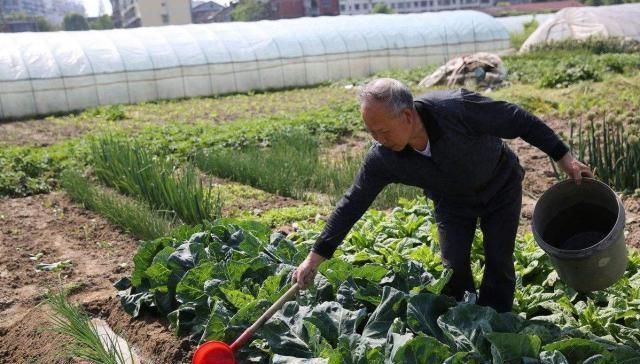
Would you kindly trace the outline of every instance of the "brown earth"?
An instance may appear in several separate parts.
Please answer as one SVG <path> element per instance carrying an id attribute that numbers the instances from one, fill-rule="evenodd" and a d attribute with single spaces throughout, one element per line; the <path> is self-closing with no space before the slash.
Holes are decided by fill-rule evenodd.
<path id="1" fill-rule="evenodd" d="M 46 119 L 42 120 L 30 120 L 0 123 L 0 145 L 19 145 L 46 146 L 84 134 L 89 130 L 88 123 L 83 124 L 70 122 L 64 123 Z"/>
<path id="2" fill-rule="evenodd" d="M 166 328 L 168 325 L 150 320 L 133 320 L 119 308 L 112 283 L 123 276 L 130 275 L 132 258 L 137 248 L 137 242 L 111 225 L 101 217 L 74 204 L 62 192 L 16 199 L 0 199 L 0 335 L 0 364 L 39 363 L 62 363 L 69 362 L 64 357 L 56 358 L 62 341 L 59 336 L 43 330 L 48 325 L 50 309 L 42 302 L 48 290 L 58 288 L 62 285 L 71 290 L 71 300 L 83 304 L 89 312 L 105 319 L 115 331 L 121 330 L 148 363 L 180 363 L 180 358 L 184 358 L 189 348 Z M 41 262 L 51 263 L 70 259 L 73 264 L 59 272 L 36 272 L 35 265 Z M 37 262 L 29 258 L 43 252 Z"/>

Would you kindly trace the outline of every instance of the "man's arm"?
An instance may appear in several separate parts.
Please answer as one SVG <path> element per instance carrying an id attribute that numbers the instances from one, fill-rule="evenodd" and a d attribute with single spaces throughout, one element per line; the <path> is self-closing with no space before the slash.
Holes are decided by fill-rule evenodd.
<path id="1" fill-rule="evenodd" d="M 574 158 L 566 145 L 553 130 L 537 117 L 517 105 L 502 101 L 497 101 L 462 88 L 462 102 L 463 108 L 461 117 L 467 128 L 478 134 L 487 134 L 509 139 L 519 137 L 549 155 L 569 177 L 579 183 L 582 176 L 589 177 L 595 177 L 589 167 Z"/>
<path id="2" fill-rule="evenodd" d="M 311 285 L 316 274 L 319 265 L 326 259 L 330 259 L 337 248 L 354 224 L 364 213 L 380 192 L 391 180 L 390 175 L 386 172 L 378 151 L 373 147 L 369 151 L 352 185 L 338 203 L 335 209 L 330 216 L 325 227 L 306 258 L 296 269 L 293 275 L 293 282 L 298 282 L 300 288 L 304 289 Z"/>
<path id="3" fill-rule="evenodd" d="M 382 162 L 381 157 L 376 147 L 372 147 L 367 154 L 361 167 L 353 183 L 338 203 L 329 218 L 325 227 L 312 248 L 312 252 L 322 256 L 327 259 L 330 259 L 337 248 L 353 226 L 364 213 L 368 209 L 382 189 L 392 181 Z"/>
<path id="4" fill-rule="evenodd" d="M 475 133 L 492 135 L 507 139 L 513 139 L 519 137 L 546 153 L 555 161 L 559 161 L 569 150 L 568 148 L 551 128 L 546 125 L 542 120 L 515 104 L 503 101 L 497 101 L 466 89 L 462 89 L 462 122 Z"/>

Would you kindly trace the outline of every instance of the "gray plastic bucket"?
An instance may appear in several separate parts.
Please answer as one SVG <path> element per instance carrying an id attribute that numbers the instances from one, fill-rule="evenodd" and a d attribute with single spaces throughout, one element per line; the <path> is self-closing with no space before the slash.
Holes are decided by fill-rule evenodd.
<path id="1" fill-rule="evenodd" d="M 609 186 L 595 179 L 583 178 L 580 186 L 571 180 L 562 181 L 551 187 L 541 196 L 535 207 L 532 220 L 532 230 L 535 241 L 548 255 L 561 280 L 579 292 L 588 292 L 607 288 L 617 281 L 625 272 L 628 262 L 627 252 L 624 236 L 625 212 L 621 200 Z"/>

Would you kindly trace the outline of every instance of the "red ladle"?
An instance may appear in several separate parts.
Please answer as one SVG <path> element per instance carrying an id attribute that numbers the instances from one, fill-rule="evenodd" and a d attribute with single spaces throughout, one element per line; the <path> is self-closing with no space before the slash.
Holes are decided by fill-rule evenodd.
<path id="1" fill-rule="evenodd" d="M 207 341 L 198 347 L 192 359 L 192 364 L 236 364 L 235 356 L 235 352 L 251 339 L 255 332 L 288 301 L 295 296 L 299 288 L 298 283 L 296 283 L 282 296 L 254 323 L 241 334 L 230 346 L 223 342 L 219 341 Z"/>

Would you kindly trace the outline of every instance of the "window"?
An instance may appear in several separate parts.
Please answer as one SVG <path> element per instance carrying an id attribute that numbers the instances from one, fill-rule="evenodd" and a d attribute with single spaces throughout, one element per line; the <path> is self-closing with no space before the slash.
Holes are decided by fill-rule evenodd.
<path id="1" fill-rule="evenodd" d="M 167 14 L 162 14 L 162 20 L 163 24 L 169 24 L 169 15 Z"/>
<path id="2" fill-rule="evenodd" d="M 428 1 L 425 0 L 421 1 L 421 5 L 422 7 L 426 7 L 427 6 L 427 2 Z"/>
<path id="3" fill-rule="evenodd" d="M 417 7 L 415 8 L 419 7 L 419 2 L 417 1 L 414 2 L 414 7 Z"/>
<path id="4" fill-rule="evenodd" d="M 355 4 L 354 7 L 355 10 L 360 10 L 360 4 Z"/>
<path id="5" fill-rule="evenodd" d="M 367 3 L 365 3 L 364 5 L 363 3 L 363 8 L 364 10 L 368 10 L 368 6 L 369 7 Z"/>
<path id="6" fill-rule="evenodd" d="M 341 6 L 340 4 L 340 9 L 341 11 L 345 11 L 346 9 L 344 4 L 342 4 Z"/>
<path id="7" fill-rule="evenodd" d="M 405 4 L 403 2 L 399 2 L 398 4 L 398 8 L 401 9 L 403 9 Z"/>
<path id="8" fill-rule="evenodd" d="M 396 9 L 396 3 L 391 3 L 391 7 L 394 9 Z"/>

